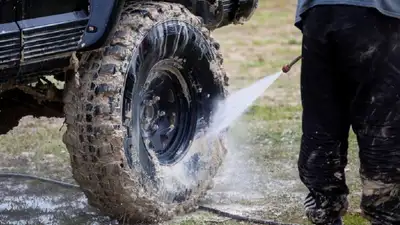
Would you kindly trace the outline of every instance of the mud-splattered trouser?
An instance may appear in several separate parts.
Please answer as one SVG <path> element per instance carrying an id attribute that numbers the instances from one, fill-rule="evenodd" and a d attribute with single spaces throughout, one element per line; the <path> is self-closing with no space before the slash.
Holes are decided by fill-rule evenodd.
<path id="1" fill-rule="evenodd" d="M 350 6 L 337 5 L 314 7 L 306 13 L 302 27 L 303 33 L 301 80 L 301 95 L 303 107 L 303 133 L 298 165 L 301 180 L 310 191 L 305 203 L 307 215 L 314 224 L 329 224 L 345 212 L 348 206 L 347 197 L 349 191 L 346 183 L 344 171 L 347 163 L 348 135 L 351 126 L 356 135 L 359 147 L 360 171 L 363 186 L 361 208 L 365 216 L 378 224 L 391 225 L 400 224 L 400 20 L 383 15 L 374 9 Z"/>

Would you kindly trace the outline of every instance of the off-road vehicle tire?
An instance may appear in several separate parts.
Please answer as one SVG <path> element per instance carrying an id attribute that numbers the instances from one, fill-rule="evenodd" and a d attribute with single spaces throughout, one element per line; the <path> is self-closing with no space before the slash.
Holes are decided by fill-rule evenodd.
<path id="1" fill-rule="evenodd" d="M 204 26 L 201 20 L 179 4 L 149 2 L 126 6 L 111 42 L 103 49 L 91 53 L 80 69 L 76 77 L 68 81 L 64 98 L 67 129 L 63 139 L 70 153 L 73 176 L 84 192 L 88 199 L 89 204 L 98 208 L 104 213 L 119 220 L 133 222 L 156 222 L 195 209 L 198 199 L 204 196 L 226 153 L 224 132 L 217 136 L 205 136 L 204 132 L 212 119 L 212 112 L 217 100 L 225 98 L 227 78 L 222 65 L 222 57 L 218 51 L 219 45 L 210 37 L 210 33 Z"/>

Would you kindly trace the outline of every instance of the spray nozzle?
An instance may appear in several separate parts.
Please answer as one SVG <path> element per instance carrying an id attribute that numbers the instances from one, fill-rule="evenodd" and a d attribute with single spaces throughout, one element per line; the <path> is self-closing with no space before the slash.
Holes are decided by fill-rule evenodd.
<path id="1" fill-rule="evenodd" d="M 282 72 L 284 73 L 288 73 L 293 65 L 297 63 L 302 57 L 301 55 L 297 57 L 288 64 L 283 66 L 282 68 Z"/>

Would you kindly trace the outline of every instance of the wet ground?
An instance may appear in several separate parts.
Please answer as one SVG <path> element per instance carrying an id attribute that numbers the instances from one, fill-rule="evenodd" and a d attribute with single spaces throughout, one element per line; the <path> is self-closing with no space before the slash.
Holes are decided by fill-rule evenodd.
<path id="1" fill-rule="evenodd" d="M 270 154 L 274 155 L 273 151 L 268 151 L 266 156 L 266 147 L 275 145 L 268 143 L 268 138 L 255 135 L 242 135 L 244 131 L 250 129 L 254 131 L 266 125 L 258 123 L 253 127 L 244 129 L 240 125 L 241 131 L 230 138 L 229 145 L 230 151 L 223 166 L 215 180 L 215 186 L 203 200 L 201 204 L 214 207 L 232 213 L 262 218 L 282 218 L 289 214 L 301 214 L 301 199 L 305 195 L 298 181 L 294 161 L 289 157 L 285 157 L 285 162 L 278 160 L 276 155 L 271 158 Z M 118 224 L 102 215 L 96 209 L 89 207 L 83 194 L 78 190 L 44 182 L 18 178 L 0 178 L 0 224 L 25 224 L 56 224 L 65 225 L 88 224 Z M 12 162 L 15 156 L 9 156 L 10 160 L 3 161 L 2 166 L 11 166 L 23 162 L 30 165 L 24 168 L 22 172 L 48 177 L 50 173 L 54 179 L 61 179 L 67 182 L 73 182 L 68 171 L 61 175 L 56 171 L 45 171 L 46 168 L 55 168 L 61 165 L 54 162 L 68 162 L 68 160 L 58 160 L 57 157 L 68 157 L 64 153 L 54 157 L 43 156 L 53 167 L 43 167 L 43 160 L 38 159 L 32 160 L 36 156 L 28 154 L 19 155 L 18 161 Z M 290 155 L 296 152 L 296 142 L 286 149 Z M 23 124 L 19 129 L 25 129 Z M 170 224 L 177 224 L 176 220 Z M 53 159 L 54 165 L 49 158 Z"/>
<path id="2" fill-rule="evenodd" d="M 57 185 L 33 181 L 28 181 L 24 179 L 2 179 L 0 185 L 0 224 L 5 225 L 20 225 L 58 224 L 66 225 L 89 224 L 115 224 L 106 217 L 100 215 L 98 211 L 87 205 L 86 199 L 82 193 L 77 190 L 68 188 L 61 187 Z"/>
<path id="3" fill-rule="evenodd" d="M 280 217 L 282 213 L 288 213 L 291 211 L 298 210 L 305 193 L 297 179 L 295 164 L 279 163 L 278 167 L 274 161 L 269 165 L 266 163 L 261 163 L 257 158 L 262 150 L 260 146 L 248 145 L 248 143 L 239 144 L 231 141 L 230 152 L 219 174 L 214 180 L 215 184 L 214 189 L 210 191 L 202 203 L 232 213 L 248 216 L 275 218 Z M 291 175 L 277 179 L 276 174 L 282 170 L 286 170 Z"/>

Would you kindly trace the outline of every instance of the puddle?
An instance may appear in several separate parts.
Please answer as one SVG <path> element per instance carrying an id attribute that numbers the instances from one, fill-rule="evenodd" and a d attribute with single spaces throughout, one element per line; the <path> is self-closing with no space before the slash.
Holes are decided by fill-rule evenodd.
<path id="1" fill-rule="evenodd" d="M 98 211 L 87 204 L 86 199 L 82 193 L 76 190 L 64 188 L 56 185 L 21 179 L 1 179 L 0 186 L 0 224 L 5 225 L 28 225 L 53 224 L 72 225 L 83 224 L 92 225 L 119 224 L 105 216 L 101 216 Z"/>

